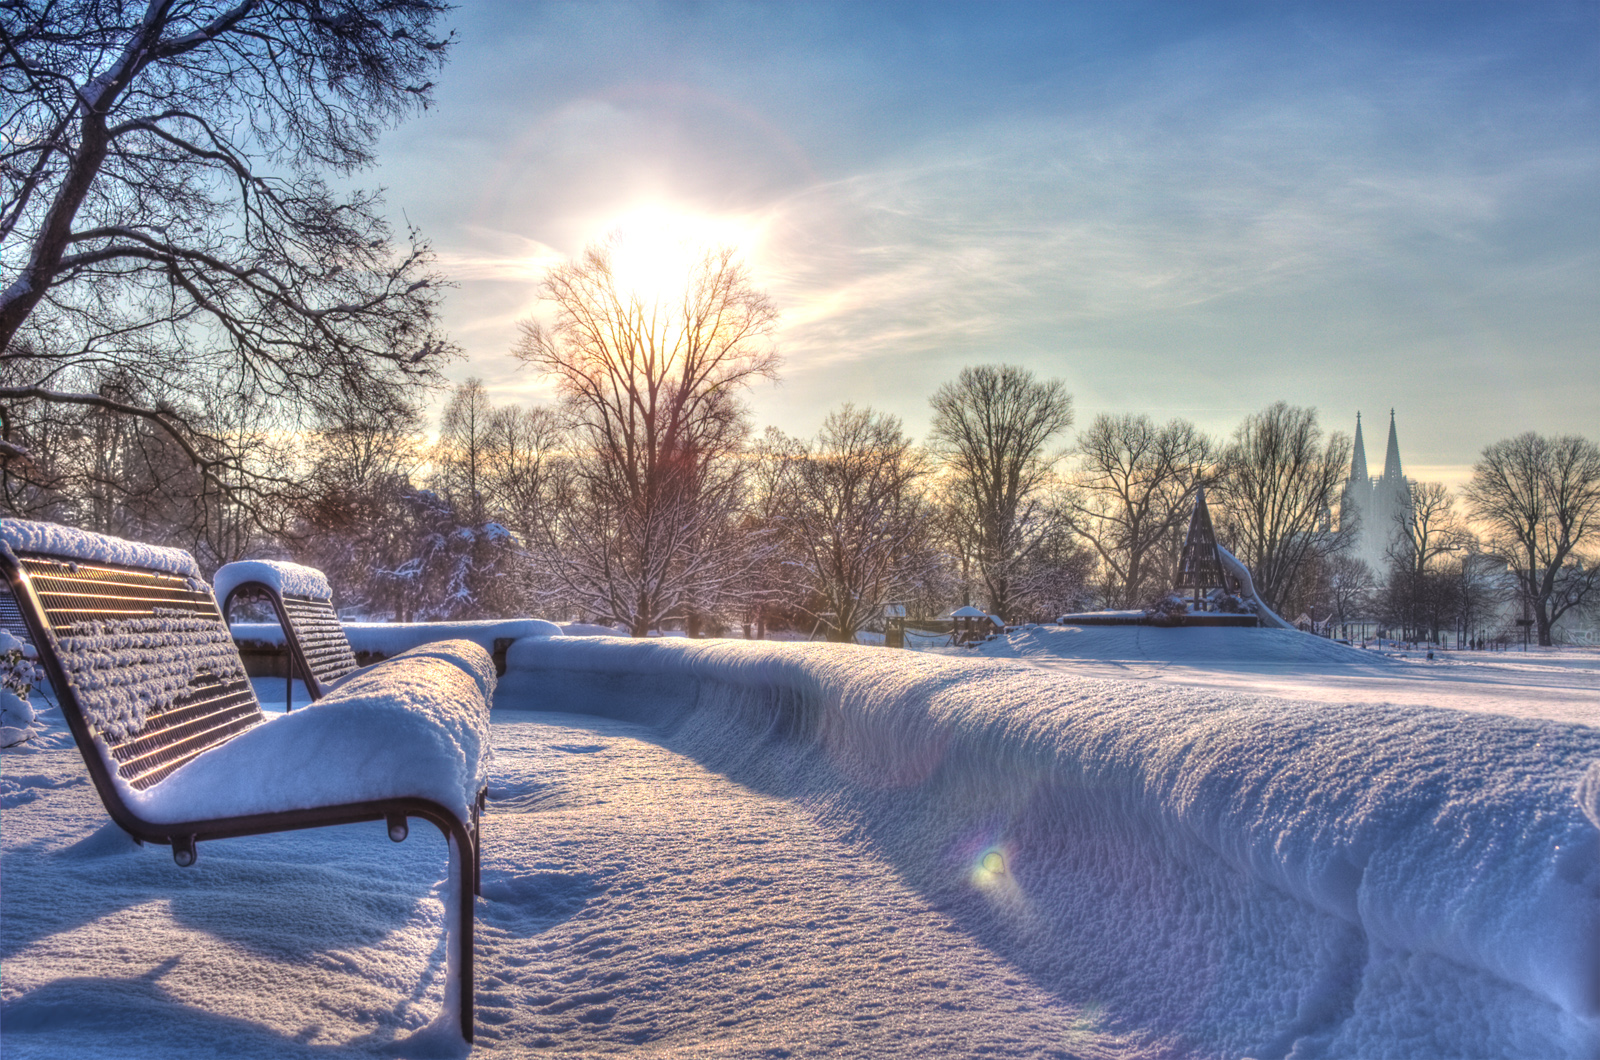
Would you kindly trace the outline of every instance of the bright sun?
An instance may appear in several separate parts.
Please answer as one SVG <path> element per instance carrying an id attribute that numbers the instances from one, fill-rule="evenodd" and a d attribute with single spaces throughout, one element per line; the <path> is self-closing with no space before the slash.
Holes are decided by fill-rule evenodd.
<path id="1" fill-rule="evenodd" d="M 643 207 L 615 219 L 607 228 L 618 238 L 613 249 L 613 274 L 619 290 L 650 304 L 682 291 L 690 271 L 709 248 L 730 245 L 747 254 L 757 235 L 749 224 L 739 219 L 710 217 L 661 207 Z"/>

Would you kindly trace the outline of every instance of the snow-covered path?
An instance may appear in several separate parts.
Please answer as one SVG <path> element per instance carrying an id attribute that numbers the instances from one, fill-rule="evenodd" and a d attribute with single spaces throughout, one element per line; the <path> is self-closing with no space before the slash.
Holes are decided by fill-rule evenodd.
<path id="1" fill-rule="evenodd" d="M 1091 1036 L 1078 1013 L 979 944 L 866 848 L 824 825 L 801 803 L 751 790 L 670 751 L 639 726 L 600 718 L 496 711 L 501 743 L 489 864 L 484 876 L 480 1032 L 484 1045 L 538 1046 L 575 1054 L 805 1056 L 1060 1056 L 1096 1054 L 1112 1042 Z"/>
<path id="2" fill-rule="evenodd" d="M 804 802 L 754 791 L 663 746 L 651 729 L 602 717 L 496 710 L 496 755 L 479 912 L 477 1054 L 520 1056 L 533 1049 L 573 1055 L 686 1056 L 1096 1056 L 1116 1051 L 1117 1040 L 975 940 L 860 842 L 829 826 Z M 375 825 L 207 843 L 194 870 L 177 869 L 164 848 L 136 849 L 107 825 L 69 739 L 58 729 L 4 757 L 5 847 L 0 919 L 4 1049 L 7 1057 L 157 1057 L 382 1055 L 433 1016 L 440 997 L 442 843 L 426 828 L 396 848 Z"/>

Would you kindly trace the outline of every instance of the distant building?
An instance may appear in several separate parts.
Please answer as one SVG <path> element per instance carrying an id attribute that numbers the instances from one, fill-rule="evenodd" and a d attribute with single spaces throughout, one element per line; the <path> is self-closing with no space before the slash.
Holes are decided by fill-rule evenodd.
<path id="1" fill-rule="evenodd" d="M 1388 554 L 1398 529 L 1396 520 L 1411 510 L 1411 488 L 1403 473 L 1400 457 L 1393 408 L 1391 412 L 1383 475 L 1375 477 L 1369 476 L 1360 415 L 1358 411 L 1350 475 L 1343 490 L 1340 507 L 1340 534 L 1354 531 L 1356 535 L 1350 554 L 1366 562 L 1376 576 L 1381 578 L 1389 563 Z"/>

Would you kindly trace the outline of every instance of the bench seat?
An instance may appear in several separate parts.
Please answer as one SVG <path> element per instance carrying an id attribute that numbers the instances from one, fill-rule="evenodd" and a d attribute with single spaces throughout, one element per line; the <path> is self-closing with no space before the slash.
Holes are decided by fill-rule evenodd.
<path id="1" fill-rule="evenodd" d="M 193 760 L 145 792 L 118 784 L 129 807 L 151 823 L 170 824 L 193 818 L 195 807 L 203 807 L 209 816 L 234 817 L 369 800 L 418 798 L 436 802 L 470 821 L 478 794 L 486 786 L 489 755 L 489 705 L 494 685 L 493 662 L 480 645 L 453 640 L 413 650 L 366 671 L 360 671 L 313 705 L 269 719 Z"/>

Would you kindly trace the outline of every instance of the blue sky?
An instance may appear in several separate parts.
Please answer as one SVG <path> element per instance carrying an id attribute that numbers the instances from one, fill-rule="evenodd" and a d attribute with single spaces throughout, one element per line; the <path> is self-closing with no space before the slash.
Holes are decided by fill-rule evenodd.
<path id="1" fill-rule="evenodd" d="M 1182 415 L 1219 435 L 1274 399 L 1319 408 L 1325 425 L 1349 431 L 1359 408 L 1375 427 L 1396 406 L 1408 471 L 1456 481 L 1486 443 L 1526 429 L 1600 436 L 1600 4 L 1439 4 L 464 4 L 453 19 L 460 39 L 431 110 L 385 138 L 378 175 L 393 210 L 423 228 L 456 282 L 446 322 L 469 356 L 452 374 L 482 376 L 500 401 L 547 401 L 541 381 L 508 357 L 517 320 L 536 312 L 539 273 L 627 218 L 662 214 L 703 220 L 707 232 L 741 242 L 757 278 L 783 309 L 783 383 L 751 392 L 756 422 L 807 435 L 844 399 L 896 412 L 920 435 L 933 389 L 969 363 L 1012 362 L 1069 382 L 1082 424 L 1100 411 Z"/>

